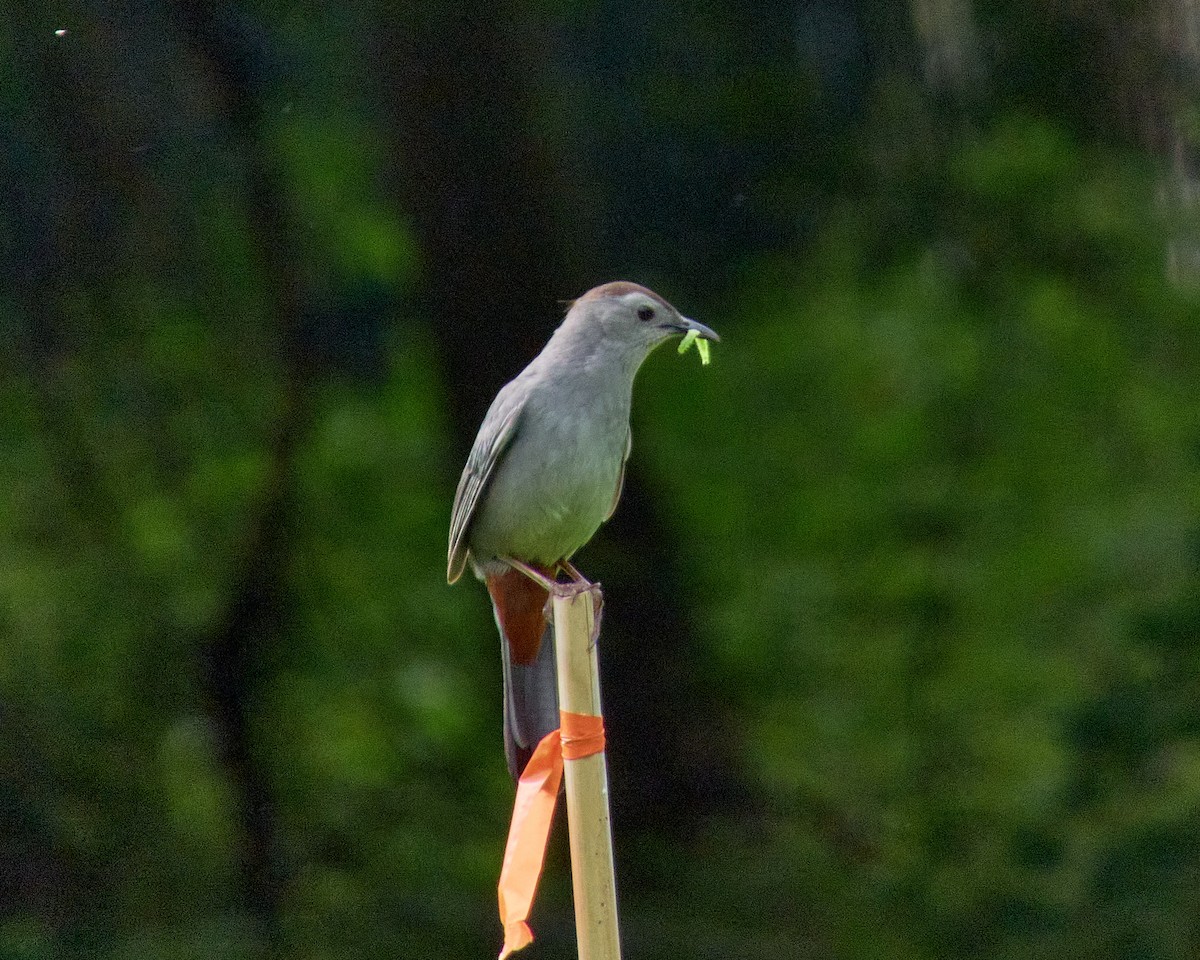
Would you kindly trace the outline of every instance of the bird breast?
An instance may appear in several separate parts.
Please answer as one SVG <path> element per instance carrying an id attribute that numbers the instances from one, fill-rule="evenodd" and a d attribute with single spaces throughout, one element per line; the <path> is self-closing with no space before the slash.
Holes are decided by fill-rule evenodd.
<path id="1" fill-rule="evenodd" d="M 619 479 L 628 428 L 628 411 L 602 409 L 553 411 L 531 406 L 523 416 L 517 436 L 497 469 L 469 535 L 469 545 L 476 558 L 508 555 L 524 560 L 549 564 L 570 556 L 591 538 L 608 514 Z"/>

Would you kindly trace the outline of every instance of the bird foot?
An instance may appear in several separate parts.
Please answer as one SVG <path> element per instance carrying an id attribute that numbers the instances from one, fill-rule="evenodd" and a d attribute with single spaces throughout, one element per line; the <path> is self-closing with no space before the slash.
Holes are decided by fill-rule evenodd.
<path id="1" fill-rule="evenodd" d="M 551 598 L 546 604 L 545 613 L 548 623 L 553 619 L 553 598 L 573 600 L 584 594 L 591 594 L 593 609 L 593 620 L 590 638 L 589 650 L 594 647 L 599 637 L 603 611 L 603 598 L 602 585 L 581 578 L 568 583 L 556 582 L 550 590 Z"/>
<path id="2" fill-rule="evenodd" d="M 591 632 L 589 650 L 594 647 L 599 637 L 603 608 L 603 596 L 601 584 L 588 581 L 569 561 L 562 561 L 556 566 L 573 578 L 568 582 L 562 582 L 545 576 L 540 570 L 514 558 L 504 557 L 505 562 L 545 588 L 550 596 L 543 610 L 543 615 L 548 623 L 553 623 L 553 598 L 572 600 L 585 593 L 592 594 L 593 612 L 593 623 Z"/>
<path id="3" fill-rule="evenodd" d="M 559 568 L 568 574 L 579 588 L 581 592 L 585 590 L 593 594 L 593 627 L 591 633 L 589 650 L 594 647 L 599 637 L 603 611 L 603 594 L 599 583 L 591 584 L 569 560 L 564 560 L 559 562 Z"/>

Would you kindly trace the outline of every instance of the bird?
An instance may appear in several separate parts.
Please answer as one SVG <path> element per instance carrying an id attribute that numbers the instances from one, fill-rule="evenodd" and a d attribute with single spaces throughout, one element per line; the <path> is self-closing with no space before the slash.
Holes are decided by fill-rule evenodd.
<path id="1" fill-rule="evenodd" d="M 500 389 L 482 422 L 458 484 L 450 518 L 447 579 L 453 585 L 470 565 L 476 577 L 486 583 L 502 645 L 504 743 L 508 769 L 516 780 L 541 738 L 559 726 L 553 627 L 545 613 L 550 594 L 594 589 L 570 561 L 617 508 L 632 444 L 630 417 L 634 379 L 645 358 L 659 345 L 679 335 L 719 342 L 714 330 L 685 316 L 655 292 L 631 281 L 615 281 L 596 286 L 571 303 L 562 322 L 539 353 L 522 372 Z"/>

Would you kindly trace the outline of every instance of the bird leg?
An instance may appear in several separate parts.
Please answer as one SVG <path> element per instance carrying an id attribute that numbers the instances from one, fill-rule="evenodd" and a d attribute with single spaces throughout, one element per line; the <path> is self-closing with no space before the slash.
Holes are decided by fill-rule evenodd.
<path id="1" fill-rule="evenodd" d="M 514 558 L 508 557 L 500 557 L 504 562 L 514 569 L 520 572 L 540 585 L 550 593 L 555 593 L 558 587 L 562 586 L 557 580 L 549 578 L 536 568 Z"/>
<path id="2" fill-rule="evenodd" d="M 589 582 L 575 566 L 568 560 L 565 559 L 558 562 L 557 568 L 568 575 L 574 582 L 582 584 Z"/>
<path id="3" fill-rule="evenodd" d="M 541 571 L 530 565 L 510 557 L 501 557 L 502 560 L 546 589 L 551 598 L 572 599 L 583 593 L 592 594 L 593 610 L 593 622 L 590 640 L 591 646 L 595 645 L 599 637 L 603 608 L 603 596 L 600 584 L 590 582 L 567 560 L 560 561 L 555 565 L 573 579 L 567 584 L 545 576 Z M 553 621 L 552 600 L 548 600 L 544 613 L 548 623 Z"/>

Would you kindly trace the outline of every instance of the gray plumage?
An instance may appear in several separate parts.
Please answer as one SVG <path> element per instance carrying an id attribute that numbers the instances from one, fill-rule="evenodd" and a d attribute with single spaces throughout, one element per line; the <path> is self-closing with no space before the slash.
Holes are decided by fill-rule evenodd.
<path id="1" fill-rule="evenodd" d="M 551 630 L 538 626 L 537 634 L 521 639 L 504 628 L 521 614 L 504 606 L 515 586 L 501 583 L 513 570 L 504 558 L 512 558 L 546 570 L 550 576 L 592 537 L 617 506 L 631 444 L 629 420 L 634 378 L 643 361 L 659 343 L 692 330 L 709 340 L 719 339 L 709 328 L 683 317 L 660 296 L 635 284 L 617 281 L 594 289 L 576 301 L 541 353 L 517 377 L 501 389 L 485 417 L 460 480 L 451 517 L 448 557 L 448 581 L 456 582 L 469 561 L 478 578 L 488 581 L 504 646 L 505 728 L 510 766 L 519 765 L 541 736 L 558 725 Z M 522 596 L 529 586 L 515 588 Z"/>

